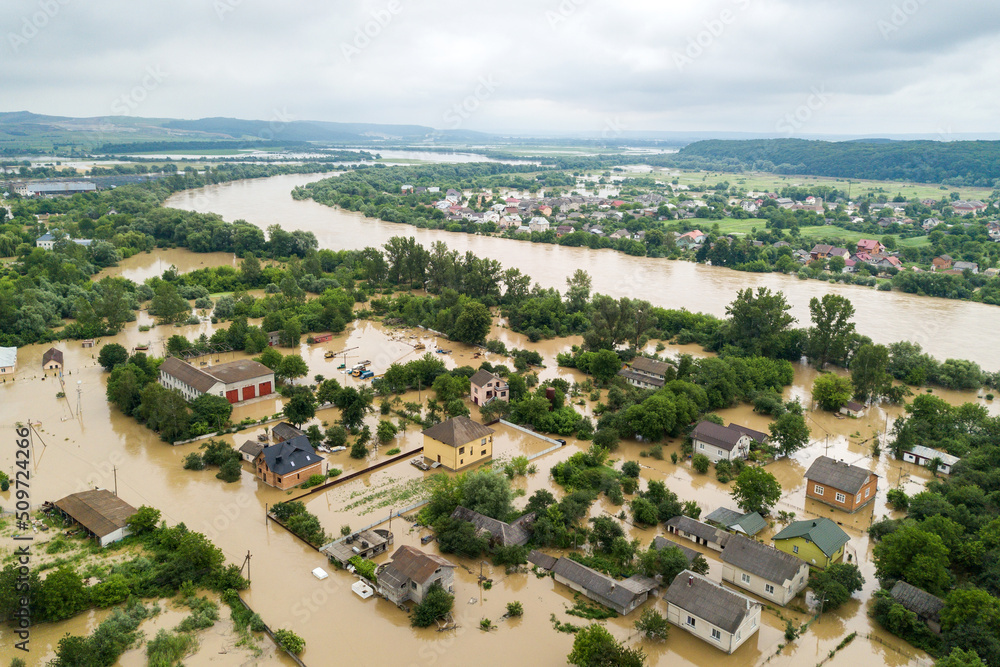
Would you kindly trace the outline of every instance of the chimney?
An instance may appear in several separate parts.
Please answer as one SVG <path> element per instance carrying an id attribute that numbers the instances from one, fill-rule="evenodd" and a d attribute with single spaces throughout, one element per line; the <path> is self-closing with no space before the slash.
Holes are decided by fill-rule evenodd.
<path id="1" fill-rule="evenodd" d="M 688 585 L 689 587 L 693 585 L 693 576 L 689 576 L 688 579 Z"/>

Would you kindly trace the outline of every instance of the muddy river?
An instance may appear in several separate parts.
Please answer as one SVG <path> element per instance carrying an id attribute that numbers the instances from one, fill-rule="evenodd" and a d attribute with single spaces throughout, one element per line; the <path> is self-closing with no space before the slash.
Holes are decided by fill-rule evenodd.
<path id="1" fill-rule="evenodd" d="M 308 642 L 303 658 L 307 664 L 500 665 L 563 665 L 573 637 L 553 630 L 551 614 L 563 622 L 581 622 L 564 611 L 574 603 L 569 589 L 530 573 L 510 574 L 478 561 L 449 557 L 457 565 L 455 614 L 458 630 L 410 629 L 406 615 L 384 600 L 362 600 L 351 592 L 352 576 L 328 567 L 325 557 L 264 518 L 267 505 L 301 496 L 303 491 L 283 492 L 261 485 L 246 466 L 241 481 L 225 485 L 210 471 L 183 471 L 182 459 L 200 443 L 172 447 L 107 404 L 105 393 L 106 374 L 96 365 L 96 350 L 70 342 L 57 344 L 66 353 L 64 377 L 41 371 L 41 357 L 49 344 L 19 349 L 17 377 L 0 384 L 0 469 L 12 472 L 15 422 L 37 422 L 31 503 L 37 505 L 89 487 L 115 488 L 127 503 L 159 507 L 165 519 L 206 533 L 236 565 L 252 554 L 252 584 L 244 597 L 272 628 L 292 628 Z M 923 468 L 872 455 L 872 445 L 899 414 L 899 408 L 872 408 L 858 420 L 809 411 L 812 443 L 790 459 L 768 466 L 785 489 L 777 509 L 796 513 L 797 517 L 834 516 L 851 536 L 849 551 L 867 579 L 863 593 L 839 610 L 824 614 L 799 640 L 781 650 L 785 622 L 765 609 L 761 630 L 730 657 L 674 627 L 665 643 L 641 641 L 632 627 L 638 613 L 606 622 L 616 637 L 642 646 L 655 664 L 704 665 L 817 664 L 851 631 L 859 636 L 827 664 L 930 665 L 926 656 L 875 627 L 866 616 L 867 600 L 877 587 L 866 530 L 873 519 L 889 514 L 884 493 L 897 484 L 913 494 L 930 478 Z M 439 238 L 526 269 L 548 284 L 559 285 L 554 268 L 536 253 L 562 256 L 563 266 L 591 266 L 597 289 L 618 294 L 632 291 L 594 258 L 606 259 L 609 267 L 635 263 L 640 273 L 658 271 L 667 289 L 646 290 L 650 299 L 667 306 L 686 305 L 719 313 L 741 281 L 757 279 L 677 262 L 638 261 L 611 253 L 589 256 L 589 252 L 442 233 L 420 232 L 422 243 Z M 254 182 L 253 187 L 272 188 L 273 200 L 235 184 L 177 198 L 173 202 L 266 224 L 273 222 L 314 230 L 324 247 L 360 247 L 408 230 L 303 202 L 284 201 L 295 179 Z M 404 461 L 303 499 L 331 535 L 346 524 L 358 530 L 420 500 L 424 473 Z M 346 360 L 371 359 L 378 374 L 393 362 L 414 359 L 418 342 L 433 350 L 439 341 L 430 333 L 360 321 L 327 343 L 299 348 L 311 372 L 352 382 L 335 368 L 344 358 L 325 359 L 325 352 L 350 349 Z M 802 474 L 814 458 L 824 453 L 872 468 L 882 477 L 876 503 L 849 517 L 806 500 Z M 940 339 L 963 328 L 984 337 L 993 311 L 969 304 L 855 291 L 855 303 L 886 310 L 878 320 L 898 330 L 906 307 L 923 317 L 950 307 L 965 313 L 970 323 L 944 326 L 925 343 L 934 354 L 968 356 L 990 365 L 985 346 L 968 345 L 950 353 Z M 663 461 L 639 455 L 648 446 L 624 441 L 613 457 L 641 461 L 643 480 L 662 479 L 684 500 L 697 500 L 705 513 L 732 504 L 727 486 L 669 460 L 681 443 L 666 442 Z M 61 635 L 92 629 L 103 613 L 91 612 L 66 622 L 33 628 L 30 664 L 43 665 Z M 172 333 L 192 336 L 213 331 L 212 323 L 138 331 L 138 326 L 152 324 L 145 312 L 120 335 L 101 341 L 151 345 L 153 354 Z M 580 339 L 563 339 L 532 344 L 505 328 L 493 332 L 509 345 L 538 348 L 546 360 L 540 376 L 583 381 L 576 371 L 556 367 L 554 358 Z M 350 459 L 345 452 L 326 455 L 330 466 L 349 472 L 386 458 L 392 446 L 407 452 L 421 445 L 420 429 L 411 426 L 363 462 Z M 514 481 L 528 495 L 543 488 L 562 494 L 547 475 L 549 467 L 588 445 L 570 439 L 569 445 L 534 460 L 539 472 Z M 497 432 L 497 458 L 541 453 L 547 444 L 503 426 Z M 216 638 L 214 628 L 201 637 L 205 649 L 184 662 L 190 665 L 233 664 L 226 638 Z M 268 417 L 281 408 L 273 396 L 235 407 L 233 420 Z M 423 531 L 401 517 L 391 521 L 396 545 L 419 545 Z M 449 367 L 480 364 L 474 349 L 448 342 L 451 353 L 441 357 Z M 763 430 L 768 421 L 744 406 L 722 411 L 723 418 Z M 808 396 L 816 373 L 797 365 L 794 384 L 785 391 L 787 398 Z M 123 262 L 120 275 L 141 276 L 153 270 L 149 255 L 140 255 Z M 792 280 L 782 283 L 800 309 L 810 290 L 826 286 Z M 1000 406 L 970 393 L 935 391 L 951 403 L 977 401 L 996 414 Z M 799 623 L 809 620 L 811 600 L 800 598 L 781 613 Z M 180 268 L 232 262 L 230 257 L 199 258 L 169 257 Z M 518 599 L 526 610 L 522 619 L 500 622 L 506 603 Z M 225 437 L 236 446 L 265 432 L 261 426 Z M 662 530 L 627 527 L 645 546 Z M 592 507 L 592 516 L 622 511 L 603 498 Z M 480 569 L 495 582 L 488 592 L 476 586 Z M 315 423 L 336 421 L 336 409 L 319 412 Z M 322 582 L 310 575 L 314 567 L 325 567 L 332 575 Z M 702 354 L 696 347 L 668 346 L 666 352 Z M 481 619 L 489 617 L 498 628 L 487 633 L 478 628 Z M 404 395 L 402 401 L 427 400 L 427 391 Z M 708 553 L 713 575 L 718 579 L 721 563 Z M 292 664 L 283 658 L 262 658 L 259 664 Z M 12 506 L 11 492 L 0 494 L 0 507 Z M 486 354 L 491 363 L 511 363 L 500 356 Z M 702 296 L 689 294 L 695 284 L 708 292 Z M 576 409 L 591 414 L 590 400 Z M 879 338 L 887 341 L 902 335 L 882 333 Z M 377 411 L 366 420 L 375 430 Z M 649 603 L 665 613 L 665 602 Z M 0 541 L 6 555 L 14 546 Z M 234 353 L 208 362 L 229 361 Z M 5 627 L 0 640 L 9 645 Z"/>

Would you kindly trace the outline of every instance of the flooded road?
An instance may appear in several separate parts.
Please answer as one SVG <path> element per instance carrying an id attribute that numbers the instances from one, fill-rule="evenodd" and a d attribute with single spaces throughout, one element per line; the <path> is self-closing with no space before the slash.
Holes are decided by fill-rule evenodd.
<path id="1" fill-rule="evenodd" d="M 1000 327 L 1000 308 L 977 303 L 917 296 L 850 285 L 837 285 L 773 273 L 757 274 L 664 259 L 631 257 L 611 250 L 595 250 L 532 243 L 492 237 L 423 229 L 366 218 L 360 214 L 324 206 L 312 201 L 294 201 L 289 194 L 294 187 L 324 178 L 320 175 L 293 175 L 228 183 L 175 194 L 167 202 L 167 206 L 201 212 L 216 212 L 228 221 L 243 219 L 262 228 L 275 223 L 288 230 L 306 230 L 315 233 L 321 248 L 356 249 L 384 244 L 391 236 L 412 236 L 426 247 L 439 239 L 463 254 L 467 250 L 522 270 L 543 286 L 565 290 L 565 279 L 581 266 L 591 273 L 594 292 L 645 299 L 659 306 L 707 312 L 721 317 L 739 289 L 762 286 L 784 292 L 801 327 L 809 324 L 809 299 L 831 292 L 850 298 L 856 310 L 857 331 L 883 344 L 906 339 L 920 344 L 938 359 L 959 358 L 972 359 L 990 371 L 1000 370 L 1000 348 L 992 344 L 992 337 Z"/>

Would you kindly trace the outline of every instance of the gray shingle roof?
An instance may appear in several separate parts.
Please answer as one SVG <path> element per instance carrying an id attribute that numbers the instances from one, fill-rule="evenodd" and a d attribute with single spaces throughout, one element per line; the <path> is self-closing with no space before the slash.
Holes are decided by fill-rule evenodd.
<path id="1" fill-rule="evenodd" d="M 953 466 L 959 462 L 960 458 L 939 450 L 934 449 L 921 445 L 915 445 L 906 450 L 923 458 L 931 459 L 938 458 L 946 465 Z"/>
<path id="2" fill-rule="evenodd" d="M 523 546 L 530 540 L 530 533 L 527 527 L 534 521 L 534 514 L 527 515 L 510 524 L 486 516 L 459 505 L 452 514 L 451 518 L 470 522 L 475 526 L 477 533 L 489 532 L 492 539 L 497 540 L 504 546 L 514 545 Z"/>
<path id="3" fill-rule="evenodd" d="M 428 554 L 412 546 L 405 545 L 398 548 L 392 557 L 392 562 L 384 568 L 391 579 L 404 581 L 408 579 L 422 584 L 431 578 L 438 569 L 447 567 L 454 568 L 455 564 L 442 557 L 432 554 Z M 379 579 L 384 575 L 380 572 Z"/>
<path id="4" fill-rule="evenodd" d="M 940 610 L 946 605 L 943 600 L 903 581 L 897 581 L 890 592 L 893 599 L 907 609 L 927 619 L 939 621 Z"/>
<path id="5" fill-rule="evenodd" d="M 724 547 L 731 536 L 730 534 L 717 528 L 685 516 L 677 516 L 670 519 L 665 524 L 669 527 L 673 527 L 683 532 L 697 536 L 709 542 L 716 543 Z"/>
<path id="6" fill-rule="evenodd" d="M 160 372 L 171 376 L 198 391 L 204 393 L 210 390 L 218 381 L 216 378 L 193 366 L 174 357 L 167 357 L 162 363 L 159 368 Z"/>
<path id="7" fill-rule="evenodd" d="M 805 476 L 808 481 L 842 491 L 850 495 L 856 495 L 865 484 L 872 473 L 867 469 L 841 462 L 826 456 L 820 456 L 811 465 Z"/>
<path id="8" fill-rule="evenodd" d="M 668 548 L 677 548 L 683 553 L 689 564 L 692 564 L 697 557 L 702 555 L 697 551 L 672 541 L 662 536 L 656 536 L 653 541 L 654 548 L 661 550 Z"/>
<path id="9" fill-rule="evenodd" d="M 64 362 L 64 356 L 62 351 L 55 348 L 51 348 L 43 354 L 42 363 L 43 365 L 47 364 L 51 359 L 62 365 Z"/>
<path id="10" fill-rule="evenodd" d="M 482 387 L 491 382 L 496 381 L 500 381 L 500 378 L 485 369 L 479 369 L 470 379 L 470 384 L 476 386 Z"/>
<path id="11" fill-rule="evenodd" d="M 654 377 L 633 371 L 629 369 L 620 369 L 617 374 L 629 380 L 648 384 L 659 387 L 664 387 L 665 382 L 662 378 Z"/>
<path id="12" fill-rule="evenodd" d="M 494 431 L 488 427 L 463 416 L 452 418 L 424 430 L 423 434 L 436 440 L 453 447 L 458 447 L 466 445 L 470 442 L 490 436 Z"/>
<path id="13" fill-rule="evenodd" d="M 735 632 L 755 609 L 761 605 L 745 596 L 725 588 L 689 570 L 685 570 L 676 577 L 670 586 L 665 597 L 667 602 L 731 634 Z"/>
<path id="14" fill-rule="evenodd" d="M 766 443 L 769 439 L 769 434 L 749 428 L 745 426 L 733 423 L 730 423 L 727 428 L 736 430 L 747 436 L 752 440 L 759 443 Z"/>
<path id="15" fill-rule="evenodd" d="M 271 432 L 274 437 L 279 440 L 288 440 L 297 436 L 304 435 L 303 431 L 286 422 L 281 422 L 272 427 Z"/>
<path id="16" fill-rule="evenodd" d="M 739 440 L 743 437 L 743 433 L 738 430 L 721 426 L 709 421 L 702 421 L 695 428 L 691 434 L 692 439 L 704 442 L 726 450 L 730 451 L 737 445 Z"/>
<path id="17" fill-rule="evenodd" d="M 705 521 L 721 525 L 729 530 L 733 530 L 740 531 L 751 537 L 767 527 L 767 522 L 760 514 L 756 512 L 744 514 L 740 512 L 726 508 L 718 508 L 705 517 Z"/>
<path id="18" fill-rule="evenodd" d="M 307 437 L 303 435 L 264 448 L 262 453 L 269 469 L 273 473 L 279 475 L 285 475 L 322 461 L 322 457 L 316 454 Z"/>
<path id="19" fill-rule="evenodd" d="M 609 600 L 623 607 L 627 607 L 636 597 L 655 589 L 659 586 L 656 581 L 646 577 L 634 576 L 622 581 L 617 581 L 606 575 L 581 564 L 567 557 L 561 557 L 552 568 L 552 572 L 583 587 L 587 590 L 601 597 Z"/>
<path id="20" fill-rule="evenodd" d="M 545 570 L 551 570 L 557 561 L 558 560 L 554 557 L 537 550 L 533 550 L 527 555 L 527 560 L 531 563 Z"/>
<path id="21" fill-rule="evenodd" d="M 252 458 L 255 458 L 265 448 L 265 444 L 252 440 L 248 440 L 237 450 L 246 454 Z"/>
<path id="22" fill-rule="evenodd" d="M 667 370 L 671 367 L 669 363 L 643 357 L 638 357 L 633 360 L 631 365 L 634 370 L 643 373 L 650 374 L 662 377 L 666 375 Z"/>
<path id="23" fill-rule="evenodd" d="M 780 551 L 773 547 L 739 535 L 734 534 L 721 554 L 722 561 L 766 580 L 780 585 L 784 582 L 792 580 L 806 562 L 792 555 Z"/>

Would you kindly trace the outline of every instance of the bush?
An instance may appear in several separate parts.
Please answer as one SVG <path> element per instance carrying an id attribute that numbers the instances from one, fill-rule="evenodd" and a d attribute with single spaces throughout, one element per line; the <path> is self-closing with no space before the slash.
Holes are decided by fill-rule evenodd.
<path id="1" fill-rule="evenodd" d="M 904 511 L 909 507 L 909 498 L 905 492 L 901 489 L 891 489 L 887 491 L 886 498 L 887 502 L 892 505 L 894 509 Z"/>
<path id="2" fill-rule="evenodd" d="M 183 468 L 189 470 L 194 470 L 199 471 L 204 469 L 205 465 L 203 457 L 198 452 L 191 452 L 184 459 Z"/>
<path id="3" fill-rule="evenodd" d="M 640 467 L 637 461 L 626 461 L 622 466 L 622 475 L 627 478 L 638 478 L 640 474 Z"/>
<path id="4" fill-rule="evenodd" d="M 217 478 L 229 483 L 236 482 L 241 478 L 242 466 L 239 459 L 229 459 L 220 466 L 220 471 L 216 476 Z"/>
<path id="5" fill-rule="evenodd" d="M 396 447 L 393 448 L 388 450 L 386 453 L 389 456 L 400 454 L 401 452 L 400 448 Z"/>
<path id="6" fill-rule="evenodd" d="M 692 467 L 701 474 L 706 474 L 710 466 L 710 461 L 706 455 L 698 453 L 694 455 L 692 459 Z"/>
<path id="7" fill-rule="evenodd" d="M 296 655 L 300 654 L 305 649 L 305 641 L 292 631 L 283 629 L 275 630 L 274 636 L 277 642 L 284 649 Z"/>
<path id="8" fill-rule="evenodd" d="M 523 614 L 523 608 L 522 604 L 518 601 L 514 601 L 507 604 L 506 608 L 508 617 L 521 617 Z"/>
<path id="9" fill-rule="evenodd" d="M 733 469 L 732 463 L 727 459 L 720 459 L 716 464 L 716 476 L 719 482 L 726 484 L 732 479 Z"/>
<path id="10" fill-rule="evenodd" d="M 320 485 L 320 484 L 324 483 L 328 476 L 321 474 L 315 474 L 310 476 L 307 480 L 300 485 L 300 488 L 305 489 Z"/>
<path id="11" fill-rule="evenodd" d="M 434 583 L 425 595 L 423 602 L 416 606 L 411 616 L 411 625 L 415 627 L 429 627 L 438 619 L 449 613 L 453 609 L 454 596 L 445 591 L 439 583 Z"/>
<path id="12" fill-rule="evenodd" d="M 354 566 L 356 573 L 373 582 L 375 581 L 375 576 L 376 564 L 372 561 L 363 558 L 359 555 L 353 555 L 348 561 L 348 563 Z"/>

